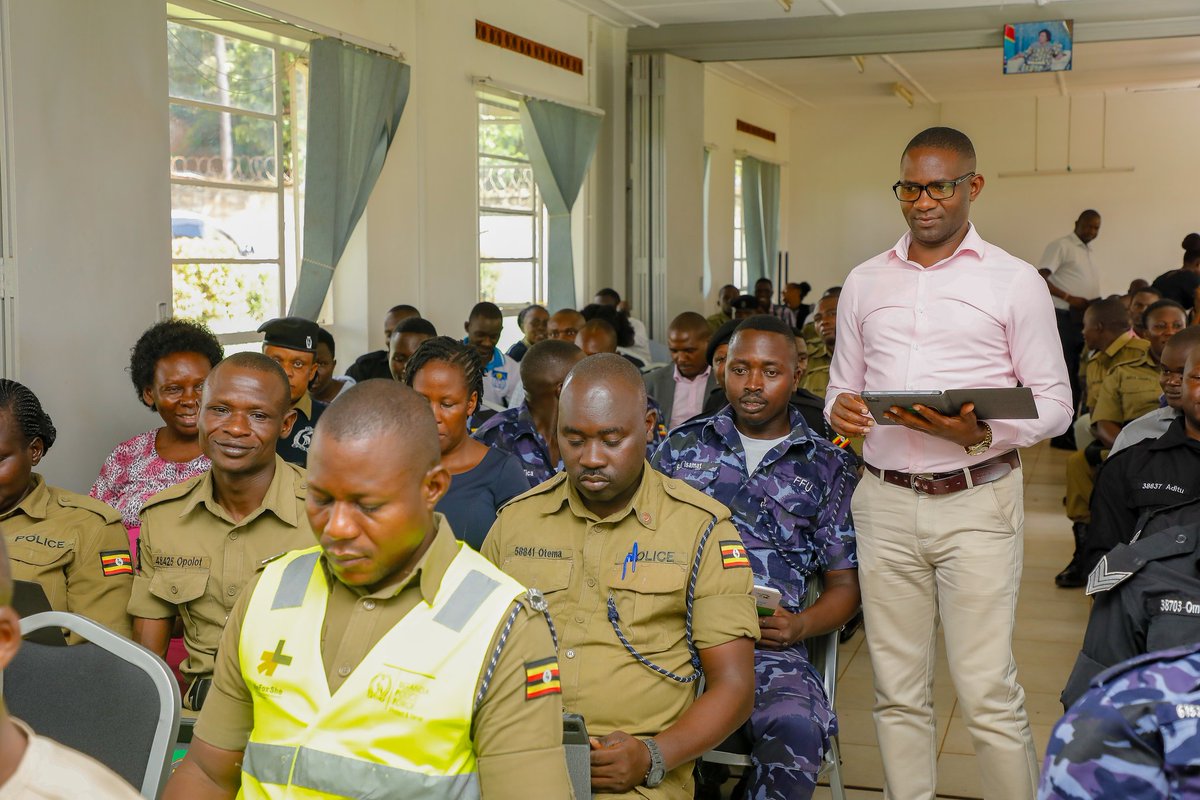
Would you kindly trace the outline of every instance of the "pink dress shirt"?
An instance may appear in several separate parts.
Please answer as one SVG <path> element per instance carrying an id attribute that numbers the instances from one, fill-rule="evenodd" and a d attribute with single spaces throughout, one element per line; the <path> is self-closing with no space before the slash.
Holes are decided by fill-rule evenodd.
<path id="1" fill-rule="evenodd" d="M 988 420 L 993 432 L 993 446 L 986 454 L 972 458 L 957 444 L 899 426 L 875 425 L 864 440 L 864 460 L 877 468 L 919 473 L 952 471 L 1063 432 L 1071 422 L 1071 395 L 1051 301 L 1043 280 L 1032 266 L 982 239 L 972 224 L 963 242 L 951 256 L 926 269 L 907 259 L 911 235 L 906 233 L 893 248 L 855 267 L 844 283 L 838 309 L 838 341 L 831 366 L 826 416 L 839 394 L 884 391 L 1028 386 L 1033 393 L 1040 418 L 1032 420 Z"/>
<path id="2" fill-rule="evenodd" d="M 675 391 L 670 415 L 669 426 L 673 428 L 699 415 L 703 409 L 711 366 L 691 379 L 683 378 L 676 366 L 672 372 L 675 383 Z"/>

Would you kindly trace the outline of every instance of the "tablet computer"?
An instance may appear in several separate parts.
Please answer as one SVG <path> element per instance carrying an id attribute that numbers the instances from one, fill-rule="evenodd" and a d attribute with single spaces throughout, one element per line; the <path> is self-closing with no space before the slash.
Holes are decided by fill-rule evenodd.
<path id="1" fill-rule="evenodd" d="M 862 397 L 874 419 L 881 425 L 894 425 L 898 424 L 883 416 L 893 405 L 910 410 L 916 405 L 923 405 L 945 415 L 957 415 L 962 405 L 968 402 L 975 403 L 975 413 L 978 419 L 1035 419 L 1039 416 L 1031 388 L 1025 387 L 1006 388 L 969 388 L 945 390 L 902 391 L 882 392 L 863 392 Z"/>

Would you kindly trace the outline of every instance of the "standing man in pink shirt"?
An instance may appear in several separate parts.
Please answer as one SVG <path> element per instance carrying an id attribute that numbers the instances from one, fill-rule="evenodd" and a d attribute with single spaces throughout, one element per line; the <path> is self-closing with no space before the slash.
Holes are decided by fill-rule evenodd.
<path id="1" fill-rule="evenodd" d="M 826 412 L 835 431 L 846 436 L 865 435 L 866 471 L 851 502 L 858 543 L 863 604 L 876 690 L 875 719 L 888 797 L 915 800 L 934 797 L 936 782 L 936 731 L 932 692 L 938 619 L 943 626 L 950 671 L 973 743 L 987 800 L 1032 800 L 1037 792 L 1037 760 L 1010 644 L 1023 559 L 1023 499 L 1020 460 L 1016 449 L 1063 432 L 1071 421 L 1071 396 L 1051 301 L 1035 268 L 982 239 L 969 221 L 970 207 L 984 187 L 970 139 L 958 130 L 935 126 L 916 135 L 902 153 L 900 180 L 892 186 L 909 229 L 894 247 L 856 267 L 845 281 L 839 305 L 838 346 L 833 357 Z M 876 426 L 860 396 L 862 392 L 1018 386 L 1032 389 L 1040 418 L 1031 421 L 978 420 L 969 402 L 953 417 L 919 405 L 911 411 L 893 407 L 888 415 L 894 426 Z"/>

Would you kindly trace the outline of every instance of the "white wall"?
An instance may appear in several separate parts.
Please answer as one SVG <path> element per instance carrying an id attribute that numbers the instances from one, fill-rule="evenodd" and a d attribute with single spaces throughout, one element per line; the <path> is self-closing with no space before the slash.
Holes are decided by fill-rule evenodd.
<path id="1" fill-rule="evenodd" d="M 155 425 L 158 418 L 137 402 L 127 371 L 129 350 L 138 335 L 157 319 L 158 303 L 170 303 L 170 261 L 165 4 L 156 0 L 43 0 L 8 4 L 12 102 L 12 118 L 7 121 L 14 155 L 12 178 L 17 272 L 17 378 L 35 391 L 54 420 L 60 436 L 40 468 L 50 482 L 85 492 L 95 478 L 103 459 L 118 441 Z"/>
<path id="2" fill-rule="evenodd" d="M 1046 98 L 991 98 L 933 106 L 919 102 L 914 109 L 871 106 L 844 109 L 798 110 L 792 114 L 792 209 L 788 222 L 794 277 L 798 261 L 805 265 L 801 273 L 819 290 L 840 282 L 855 264 L 893 245 L 906 228 L 889 186 L 898 178 L 898 157 L 908 139 L 925 126 L 943 124 L 961 129 L 973 138 L 980 171 L 988 181 L 971 214 L 983 236 L 1022 258 L 1036 263 L 1048 241 L 1070 232 L 1078 212 L 1091 206 L 1102 212 L 1103 226 L 1096 244 L 1104 293 L 1123 292 L 1133 277 L 1150 279 L 1181 262 L 1179 244 L 1185 234 L 1200 227 L 1192 195 L 1200 177 L 1193 132 L 1200 128 L 1200 92 L 1185 91 Z M 1132 167 L 1134 171 L 1028 177 L 999 177 L 1004 172 L 1065 169 L 1068 164 L 1068 112 L 1070 116 L 1070 164 L 1074 169 Z"/>
<path id="3" fill-rule="evenodd" d="M 170 269 L 165 3 L 161 0 L 18 0 L 9 4 L 14 117 L 8 123 L 13 140 L 16 257 L 18 264 L 18 377 L 37 389 L 59 426 L 61 438 L 45 465 L 49 479 L 74 490 L 87 490 L 105 456 L 118 441 L 156 424 L 156 417 L 136 404 L 126 371 L 129 347 L 156 318 L 158 302 L 170 302 Z M 303 19 L 401 49 L 413 70 L 409 100 L 383 173 L 334 281 L 334 333 L 343 370 L 359 353 L 382 346 L 381 320 L 388 306 L 412 302 L 447 333 L 457 333 L 477 298 L 476 105 L 472 75 L 484 75 L 536 94 L 609 109 L 599 153 L 577 206 L 581 295 L 624 275 L 624 31 L 612 30 L 561 0 L 267 0 L 281 17 Z M 476 41 L 475 18 L 584 58 L 582 76 Z"/>

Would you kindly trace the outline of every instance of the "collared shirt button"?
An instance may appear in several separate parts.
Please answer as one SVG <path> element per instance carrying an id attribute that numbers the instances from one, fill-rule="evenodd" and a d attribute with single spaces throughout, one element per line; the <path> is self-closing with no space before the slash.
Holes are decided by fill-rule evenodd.
<path id="1" fill-rule="evenodd" d="M 344 678 L 350 675 L 352 668 L 348 665 L 341 665 L 337 671 L 339 676 Z"/>
<path id="2" fill-rule="evenodd" d="M 575 615 L 574 619 L 576 623 L 583 623 L 585 620 L 583 616 L 581 615 Z"/>
<path id="3" fill-rule="evenodd" d="M 170 592 L 173 594 L 178 594 L 178 590 L 177 586 L 173 585 L 170 588 Z"/>
<path id="4" fill-rule="evenodd" d="M 235 540 L 239 537 L 237 532 L 231 532 L 229 535 L 229 539 L 231 540 Z"/>
<path id="5" fill-rule="evenodd" d="M 572 649 L 567 649 L 566 654 L 567 658 L 572 659 L 575 657 L 575 651 Z"/>
<path id="6" fill-rule="evenodd" d="M 1176 536 L 1176 542 L 1181 544 L 1186 541 L 1186 535 L 1181 533 Z"/>
<path id="7" fill-rule="evenodd" d="M 376 604 L 373 600 L 367 599 L 363 601 L 363 608 L 368 611 L 375 609 Z"/>
<path id="8" fill-rule="evenodd" d="M 586 580 L 586 584 L 589 588 L 596 586 L 596 579 L 589 577 Z M 173 590 L 174 592 L 174 587 Z"/>
<path id="9" fill-rule="evenodd" d="M 228 596 L 233 597 L 238 594 L 238 589 L 236 586 L 230 585 L 227 589 Z"/>
<path id="10" fill-rule="evenodd" d="M 648 513 L 641 513 L 641 522 L 648 524 L 651 522 L 651 515 Z M 668 484 L 673 488 L 674 488 L 672 484 Z"/>

